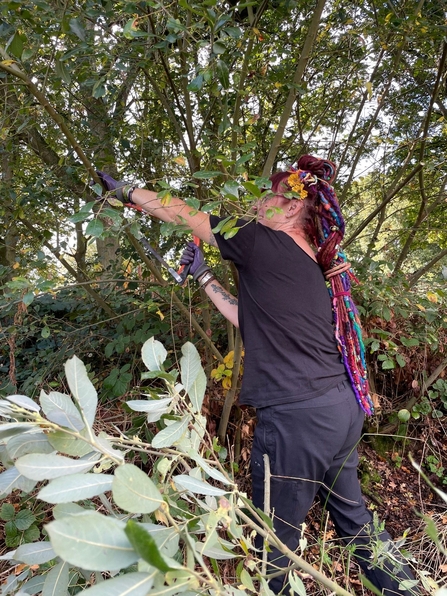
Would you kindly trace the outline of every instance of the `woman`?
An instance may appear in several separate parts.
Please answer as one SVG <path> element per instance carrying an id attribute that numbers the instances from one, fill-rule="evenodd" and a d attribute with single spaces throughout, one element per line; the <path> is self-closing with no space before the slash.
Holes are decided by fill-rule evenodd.
<path id="1" fill-rule="evenodd" d="M 271 471 L 271 504 L 277 536 L 293 551 L 298 547 L 301 526 L 317 494 L 328 509 L 338 534 L 344 542 L 355 546 L 355 554 L 365 574 L 375 586 L 386 593 L 411 593 L 398 589 L 400 580 L 413 578 L 408 567 L 397 562 L 398 555 L 391 545 L 391 538 L 387 532 L 374 527 L 371 514 L 365 507 L 357 476 L 358 457 L 356 447 L 361 435 L 364 415 L 373 413 L 373 405 L 369 395 L 364 352 L 358 315 L 350 294 L 350 281 L 353 275 L 340 246 L 344 233 L 344 221 L 331 183 L 337 170 L 332 162 L 307 155 L 300 158 L 297 168 L 271 176 L 271 191 L 256 206 L 256 217 L 251 221 L 238 221 L 238 232 L 229 240 L 216 231 L 222 218 L 192 211 L 178 198 L 163 206 L 152 192 L 123 185 L 100 173 L 107 190 L 117 190 L 118 198 L 141 206 L 152 215 L 166 221 L 186 222 L 197 237 L 219 248 L 223 258 L 234 262 L 239 272 L 238 300 L 229 294 L 216 280 L 196 246 L 190 243 L 181 260 L 191 266 L 190 272 L 224 316 L 240 327 L 245 347 L 244 375 L 239 402 L 256 408 L 258 421 L 251 456 L 254 505 L 262 509 L 264 500 L 264 453 L 269 456 Z M 288 561 L 274 550 L 269 555 L 270 570 L 287 566 Z M 270 580 L 270 587 L 277 594 L 283 589 L 284 575 Z M 394 558 L 379 562 L 372 555 L 391 550 Z"/>

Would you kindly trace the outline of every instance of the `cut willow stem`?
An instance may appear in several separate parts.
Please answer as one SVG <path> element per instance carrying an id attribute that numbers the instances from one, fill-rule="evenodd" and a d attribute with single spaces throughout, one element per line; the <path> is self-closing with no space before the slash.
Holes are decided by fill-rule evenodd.
<path id="1" fill-rule="evenodd" d="M 271 485 L 271 479 L 270 460 L 268 454 L 263 454 L 264 466 L 264 513 L 270 517 L 270 507 Z M 266 575 L 267 569 L 267 552 L 264 542 L 262 561 L 262 565 L 261 569 L 263 575 Z"/>
<path id="2" fill-rule="evenodd" d="M 273 546 L 294 563 L 302 570 L 307 573 L 320 583 L 331 590 L 334 593 L 340 596 L 352 596 L 352 593 L 342 588 L 330 579 L 320 572 L 312 567 L 312 565 L 307 562 L 292 551 L 285 545 L 273 534 L 266 530 L 262 527 L 255 523 L 251 517 L 238 508 L 236 508 L 237 515 L 242 519 L 253 529 L 258 533 L 272 546 Z M 289 568 L 288 567 L 283 570 L 288 572 Z"/>

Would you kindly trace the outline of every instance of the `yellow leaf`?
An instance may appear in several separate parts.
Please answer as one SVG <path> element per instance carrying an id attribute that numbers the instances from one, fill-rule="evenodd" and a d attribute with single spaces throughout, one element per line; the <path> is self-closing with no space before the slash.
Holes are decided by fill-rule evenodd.
<path id="1" fill-rule="evenodd" d="M 247 546 L 244 540 L 242 538 L 240 541 L 240 545 L 242 549 L 247 556 L 249 555 L 249 551 Z"/>
<path id="2" fill-rule="evenodd" d="M 158 314 L 161 320 L 165 320 L 163 319 L 165 318 L 163 314 L 159 309 L 158 311 L 157 309 L 156 314 Z"/>
<path id="3" fill-rule="evenodd" d="M 422 305 L 421 304 L 417 304 L 418 309 L 424 312 L 425 312 L 426 308 Z"/>
<path id="4" fill-rule="evenodd" d="M 162 206 L 166 206 L 170 204 L 169 203 L 172 197 L 171 193 L 168 192 L 167 194 L 163 196 L 163 197 L 160 201 L 160 202 Z"/>
<path id="5" fill-rule="evenodd" d="M 430 291 L 426 293 L 426 295 L 429 301 L 433 303 L 438 303 L 438 296 L 437 294 Z"/>
<path id="6" fill-rule="evenodd" d="M 283 86 L 283 84 L 279 82 L 277 82 L 274 84 L 276 88 L 279 88 Z"/>
<path id="7" fill-rule="evenodd" d="M 116 207 L 123 207 L 123 203 L 118 199 L 114 197 L 107 197 L 107 201 L 111 206 Z"/>
<path id="8" fill-rule="evenodd" d="M 16 269 L 20 267 L 20 264 L 17 262 L 16 261 L 13 265 L 13 269 Z"/>
<path id="9" fill-rule="evenodd" d="M 7 66 L 12 66 L 10 65 L 15 64 L 15 62 L 14 60 L 8 59 L 9 60 L 4 60 L 0 62 L 0 65 Z"/>
<path id="10" fill-rule="evenodd" d="M 229 377 L 224 377 L 222 381 L 222 385 L 224 389 L 230 389 L 231 387 L 231 378 Z"/>
<path id="11" fill-rule="evenodd" d="M 234 351 L 230 351 L 224 358 L 224 362 L 227 366 L 228 368 L 232 368 L 234 364 Z"/>
<path id="12" fill-rule="evenodd" d="M 372 97 L 372 85 L 371 81 L 367 81 L 365 85 L 368 95 L 368 96 L 369 101 Z"/>
<path id="13" fill-rule="evenodd" d="M 181 156 L 178 156 L 173 159 L 173 161 L 176 163 L 182 166 L 184 166 L 186 165 L 186 161 L 185 157 Z"/>

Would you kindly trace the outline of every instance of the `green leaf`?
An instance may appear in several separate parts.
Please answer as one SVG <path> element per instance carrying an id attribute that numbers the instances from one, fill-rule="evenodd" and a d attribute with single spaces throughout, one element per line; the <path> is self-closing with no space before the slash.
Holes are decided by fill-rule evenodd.
<path id="1" fill-rule="evenodd" d="M 60 562 L 53 567 L 48 573 L 46 577 L 41 596 L 67 596 L 68 592 L 69 578 L 69 565 L 65 562 Z"/>
<path id="2" fill-rule="evenodd" d="M 24 532 L 23 537 L 24 542 L 29 543 L 34 542 L 40 538 L 40 532 L 39 528 L 35 525 L 32 525 Z"/>
<path id="3" fill-rule="evenodd" d="M 47 436 L 49 443 L 53 446 L 54 450 L 58 451 L 64 454 L 79 457 L 84 456 L 92 452 L 93 449 L 91 445 L 84 441 L 68 434 L 63 431 L 57 431 L 48 434 Z M 80 435 L 86 434 L 86 431 L 81 431 Z"/>
<path id="4" fill-rule="evenodd" d="M 190 450 L 188 453 L 189 457 L 199 465 L 205 472 L 207 474 L 214 479 L 219 481 L 227 485 L 235 485 L 232 481 L 225 477 L 224 474 L 215 468 L 214 468 L 203 459 L 196 451 Z"/>
<path id="5" fill-rule="evenodd" d="M 85 231 L 86 235 L 90 235 L 94 237 L 100 237 L 104 230 L 104 225 L 102 221 L 98 219 L 93 219 L 88 223 Z"/>
<path id="6" fill-rule="evenodd" d="M 401 409 L 398 413 L 398 419 L 402 422 L 408 422 L 411 416 L 410 412 L 406 409 Z"/>
<path id="7" fill-rule="evenodd" d="M 49 337 L 51 333 L 49 328 L 50 327 L 46 326 L 42 329 L 41 333 L 41 337 L 45 339 Z"/>
<path id="8" fill-rule="evenodd" d="M 23 36 L 16 32 L 10 43 L 8 44 L 7 48 L 11 54 L 12 54 L 17 58 L 21 58 L 24 46 L 24 43 Z"/>
<path id="9" fill-rule="evenodd" d="M 41 489 L 37 496 L 40 499 L 52 504 L 65 503 L 87 499 L 94 497 L 112 489 L 113 476 L 102 474 L 86 473 L 88 474 L 73 474 L 68 477 L 63 477 L 52 480 L 48 485 Z"/>
<path id="10" fill-rule="evenodd" d="M 15 509 L 13 505 L 9 503 L 3 503 L 0 509 L 0 518 L 5 521 L 11 521 L 14 519 L 15 515 Z"/>
<path id="11" fill-rule="evenodd" d="M 160 419 L 163 414 L 169 411 L 169 406 L 173 398 L 168 397 L 158 400 L 153 400 L 149 401 L 143 400 L 132 400 L 126 403 L 127 406 L 134 411 L 145 412 L 150 414 L 150 421 L 154 422 Z"/>
<path id="12" fill-rule="evenodd" d="M 126 23 L 123 29 L 123 36 L 128 39 L 133 39 L 134 35 L 132 34 L 136 31 L 135 22 L 135 18 L 130 18 Z"/>
<path id="13" fill-rule="evenodd" d="M 35 425 L 28 423 L 17 423 L 5 423 L 0 426 L 0 440 L 4 439 L 29 431 L 35 430 Z"/>
<path id="14" fill-rule="evenodd" d="M 171 446 L 181 439 L 187 430 L 188 426 L 191 421 L 191 416 L 185 415 L 182 419 L 174 422 L 170 421 L 166 421 L 167 427 L 165 428 L 156 435 L 152 441 L 152 447 L 159 449 Z"/>
<path id="15" fill-rule="evenodd" d="M 400 367 L 404 367 L 406 365 L 406 361 L 404 357 L 399 353 L 397 353 L 395 357 L 396 357 L 396 360 Z"/>
<path id="16" fill-rule="evenodd" d="M 70 564 L 94 571 L 119 570 L 135 563 L 138 557 L 126 536 L 124 530 L 125 524 L 119 520 L 102 515 L 95 511 L 90 511 L 50 522 L 44 527 L 48 532 L 55 553 Z"/>
<path id="17" fill-rule="evenodd" d="M 288 579 L 291 587 L 294 593 L 299 595 L 300 596 L 306 596 L 306 589 L 300 577 L 296 575 L 293 571 L 290 571 L 288 575 Z"/>
<path id="18" fill-rule="evenodd" d="M 23 586 L 22 590 L 26 595 L 34 596 L 42 591 L 45 580 L 45 576 L 40 575 L 36 575 L 27 581 Z"/>
<path id="19" fill-rule="evenodd" d="M 16 469 L 27 478 L 38 481 L 56 478 L 86 471 L 92 468 L 97 463 L 94 461 L 74 460 L 64 456 L 53 454 L 28 454 L 19 458 L 16 462 Z"/>
<path id="20" fill-rule="evenodd" d="M 86 422 L 91 427 L 95 419 L 97 404 L 97 394 L 95 389 L 88 376 L 87 371 L 82 361 L 74 356 L 65 363 L 65 371 L 69 387 L 83 414 Z"/>
<path id="21" fill-rule="evenodd" d="M 193 172 L 192 177 L 198 179 L 209 179 L 222 175 L 222 173 L 217 171 L 198 171 L 194 173 Z"/>
<path id="22" fill-rule="evenodd" d="M 206 386 L 206 376 L 202 368 L 200 355 L 195 347 L 192 343 L 188 342 L 182 346 L 182 356 L 180 360 L 181 376 L 181 381 L 185 389 L 189 396 L 195 412 L 200 412 L 205 394 Z"/>
<path id="23" fill-rule="evenodd" d="M 243 182 L 242 185 L 248 192 L 258 198 L 262 195 L 262 192 L 260 188 L 255 184 L 251 182 Z"/>
<path id="24" fill-rule="evenodd" d="M 167 564 L 160 553 L 157 545 L 155 541 L 147 531 L 137 523 L 132 520 L 129 520 L 125 530 L 127 537 L 138 554 L 147 562 L 154 567 L 165 573 L 171 569 Z"/>
<path id="25" fill-rule="evenodd" d="M 53 549 L 51 543 L 47 541 L 40 542 L 36 542 L 32 544 L 25 544 L 20 546 L 14 554 L 14 559 L 17 561 L 22 562 L 28 565 L 41 565 L 56 558 L 56 554 Z"/>
<path id="26" fill-rule="evenodd" d="M 112 487 L 114 501 L 122 510 L 132 513 L 151 513 L 159 508 L 163 501 L 161 494 L 150 478 L 141 470 L 136 466 L 132 464 L 125 464 L 118 467 L 115 471 Z"/>
<path id="27" fill-rule="evenodd" d="M 70 29 L 81 41 L 85 41 L 86 37 L 84 28 L 79 20 L 75 18 L 72 18 L 69 23 L 69 27 Z"/>
<path id="28" fill-rule="evenodd" d="M 154 578 L 154 574 L 133 572 L 102 582 L 81 592 L 88 596 L 145 596 L 150 593 Z"/>
<path id="29" fill-rule="evenodd" d="M 227 560 L 232 559 L 238 556 L 236 553 L 230 551 L 223 548 L 221 544 L 217 543 L 211 544 L 199 542 L 195 546 L 195 550 L 201 554 L 216 560 Z M 231 543 L 227 543 L 228 548 L 235 547 Z"/>
<path id="30" fill-rule="evenodd" d="M 25 409 L 35 412 L 39 412 L 40 408 L 38 404 L 26 396 L 22 395 L 11 395 L 6 397 L 7 400 Z"/>
<path id="31" fill-rule="evenodd" d="M 90 216 L 92 214 L 80 211 L 70 216 L 68 219 L 70 222 L 75 224 L 87 220 Z"/>
<path id="32" fill-rule="evenodd" d="M 228 89 L 230 85 L 229 70 L 227 65 L 224 61 L 219 59 L 216 64 L 217 77 L 224 90 Z"/>
<path id="33" fill-rule="evenodd" d="M 187 86 L 187 90 L 193 92 L 197 92 L 202 88 L 204 80 L 203 75 L 199 74 L 201 75 L 196 76 Z"/>
<path id="34" fill-rule="evenodd" d="M 36 520 L 36 518 L 32 512 L 26 509 L 21 509 L 17 514 L 14 522 L 19 531 L 23 531 L 28 529 Z"/>
<path id="35" fill-rule="evenodd" d="M 142 359 L 146 367 L 151 371 L 158 370 L 162 370 L 162 366 L 167 356 L 167 352 L 163 345 L 153 337 L 150 337 L 144 344 L 142 348 Z"/>
<path id="36" fill-rule="evenodd" d="M 96 193 L 97 195 L 101 197 L 103 194 L 104 190 L 101 184 L 100 183 L 96 183 L 90 187 L 92 191 Z M 123 202 L 119 201 L 120 205 L 122 205 L 122 203 Z M 83 208 L 81 208 L 81 211 L 83 211 Z"/>
<path id="37" fill-rule="evenodd" d="M 33 291 L 29 291 L 23 296 L 22 301 L 26 306 L 29 306 L 34 300 L 34 293 Z"/>
<path id="38" fill-rule="evenodd" d="M 234 237 L 238 232 L 240 228 L 239 227 L 235 227 L 231 229 L 223 234 L 225 239 L 230 239 Z"/>
<path id="39" fill-rule="evenodd" d="M 196 494 L 214 496 L 222 496 L 226 494 L 226 491 L 212 486 L 205 482 L 197 479 L 191 476 L 185 475 L 179 475 L 174 477 L 173 478 L 174 482 L 178 489 L 179 490 L 186 490 L 191 493 Z"/>
<path id="40" fill-rule="evenodd" d="M 57 76 L 61 78 L 67 86 L 71 84 L 71 77 L 65 65 L 65 63 L 60 61 L 61 60 L 56 60 L 55 67 L 56 72 Z"/>
<path id="41" fill-rule="evenodd" d="M 237 199 L 239 198 L 239 183 L 233 180 L 228 180 L 224 185 L 222 190 L 225 195 L 229 195 Z"/>
<path id="42" fill-rule="evenodd" d="M 407 347 L 411 347 L 418 346 L 419 344 L 419 340 L 415 338 L 407 338 L 403 336 L 401 336 L 400 339 L 401 344 Z"/>
<path id="43" fill-rule="evenodd" d="M 11 538 L 15 538 L 18 534 L 18 530 L 14 522 L 10 520 L 4 525 L 4 530 L 6 537 Z"/>
<path id="44" fill-rule="evenodd" d="M 20 473 L 15 466 L 8 469 L 0 474 L 0 498 L 4 498 L 10 494 L 16 488 L 28 493 L 34 488 L 36 482 L 30 480 Z"/>
<path id="45" fill-rule="evenodd" d="M 171 397 L 165 397 L 161 399 L 144 400 L 146 399 L 135 399 L 130 401 L 126 401 L 126 405 L 135 412 L 151 412 L 154 410 L 166 409 L 172 401 L 174 399 Z"/>
<path id="46" fill-rule="evenodd" d="M 213 53 L 217 54 L 218 55 L 225 53 L 226 49 L 225 45 L 222 43 L 218 41 L 217 41 L 213 44 L 212 49 Z"/>
<path id="47" fill-rule="evenodd" d="M 64 517 L 76 515 L 80 513 L 85 513 L 86 509 L 75 503 L 63 503 L 55 505 L 53 509 L 53 519 L 60 519 Z"/>
<path id="48" fill-rule="evenodd" d="M 50 453 L 54 451 L 53 447 L 49 442 L 45 433 L 41 432 L 32 432 L 14 436 L 9 440 L 6 446 L 9 456 L 14 460 L 23 455 L 30 453 Z"/>
<path id="49" fill-rule="evenodd" d="M 75 431 L 82 430 L 85 426 L 79 411 L 73 403 L 70 397 L 64 394 L 57 392 L 51 392 L 47 395 L 42 389 L 39 399 L 42 409 L 47 417 L 50 421 Z"/>
<path id="50" fill-rule="evenodd" d="M 395 363 L 393 359 L 389 358 L 385 359 L 382 364 L 382 369 L 387 370 L 394 369 L 395 367 Z"/>
<path id="51" fill-rule="evenodd" d="M 246 569 L 242 569 L 240 577 L 241 582 L 245 588 L 254 592 L 256 592 L 256 590 L 252 579 Z"/>

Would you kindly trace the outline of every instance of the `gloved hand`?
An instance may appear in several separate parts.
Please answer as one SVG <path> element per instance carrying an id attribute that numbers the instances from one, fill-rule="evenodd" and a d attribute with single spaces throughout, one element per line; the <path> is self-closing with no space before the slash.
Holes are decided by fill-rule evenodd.
<path id="1" fill-rule="evenodd" d="M 193 241 L 189 242 L 184 250 L 180 260 L 180 264 L 185 266 L 190 265 L 189 275 L 190 273 L 192 275 L 194 280 L 197 281 L 201 277 L 208 271 L 210 271 L 210 267 L 206 263 L 202 252 L 199 248 Z"/>
<path id="2" fill-rule="evenodd" d="M 101 171 L 96 171 L 101 181 L 103 188 L 107 191 L 114 191 L 113 193 L 116 198 L 123 203 L 133 202 L 129 196 L 129 190 L 134 188 L 132 185 L 123 181 L 118 181 L 116 180 L 106 173 Z"/>

